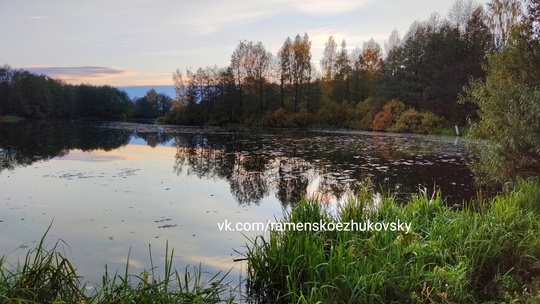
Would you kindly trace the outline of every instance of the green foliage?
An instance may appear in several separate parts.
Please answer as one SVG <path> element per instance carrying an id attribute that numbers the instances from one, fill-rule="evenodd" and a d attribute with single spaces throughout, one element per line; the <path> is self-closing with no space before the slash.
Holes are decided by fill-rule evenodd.
<path id="1" fill-rule="evenodd" d="M 532 36 L 533 21 L 528 21 L 515 28 L 510 37 L 508 43 L 500 52 L 489 55 L 489 63 L 486 68 L 487 76 L 485 80 L 472 80 L 461 102 L 469 102 L 478 106 L 479 121 L 471 124 L 470 134 L 473 138 L 488 139 L 487 147 L 475 150 L 479 156 L 479 161 L 474 164 L 475 170 L 481 181 L 488 181 L 505 182 L 519 176 L 528 176 L 537 175 L 540 171 L 540 108 L 540 42 Z"/>
<path id="2" fill-rule="evenodd" d="M 74 303 L 79 302 L 84 298 L 84 289 L 80 288 L 80 284 L 79 277 L 76 275 L 74 266 L 63 256 L 58 252 L 54 250 L 46 250 L 44 247 L 45 236 L 43 236 L 37 247 L 33 250 L 29 250 L 23 263 L 18 265 L 13 271 L 6 268 L 7 264 L 4 258 L 0 258 L 0 301 L 3 303 L 19 303 L 24 302 L 47 303 L 61 303 L 64 301 L 69 301 Z M 45 234 L 50 230 L 50 226 Z"/>
<path id="3" fill-rule="evenodd" d="M 355 113 L 355 122 L 354 126 L 359 129 L 367 130 L 371 129 L 374 117 L 376 115 L 376 111 L 375 102 L 373 98 L 368 98 L 363 101 L 359 102 L 356 106 Z"/>
<path id="4" fill-rule="evenodd" d="M 154 89 L 150 89 L 144 97 L 138 98 L 134 101 L 135 105 L 133 117 L 140 118 L 150 119 L 159 117 L 163 117 L 166 113 L 170 111 L 172 107 L 172 99 L 164 94 L 162 93 L 158 94 Z"/>
<path id="5" fill-rule="evenodd" d="M 446 206 L 440 195 L 428 196 L 423 191 L 406 205 L 396 204 L 391 197 L 382 196 L 380 202 L 370 189 L 364 188 L 333 214 L 316 200 L 304 200 L 295 206 L 283 222 L 298 223 L 338 222 L 397 221 L 411 223 L 411 233 L 391 231 L 273 231 L 267 236 L 260 236 L 252 240 L 248 248 L 250 287 L 256 299 L 273 303 L 386 303 L 397 302 L 420 303 L 474 303 L 488 301 L 523 301 L 538 294 L 528 294 L 531 282 L 529 274 L 535 271 L 540 252 L 540 242 L 537 236 L 540 231 L 540 186 L 537 181 L 520 182 L 516 190 L 497 197 L 481 211 L 456 210 Z"/>
<path id="6" fill-rule="evenodd" d="M 324 98 L 322 106 L 317 113 L 317 123 L 324 126 L 334 126 L 343 127 L 346 120 L 347 115 L 346 111 L 342 105 L 334 101 L 325 99 Z"/>
<path id="7" fill-rule="evenodd" d="M 471 7 L 470 16 L 466 16 L 466 24 L 453 24 L 435 15 L 428 21 L 420 22 L 414 22 L 405 36 L 402 43 L 393 49 L 385 59 L 378 84 L 378 97 L 383 100 L 398 99 L 402 101 L 409 107 L 413 107 L 419 111 L 430 111 L 454 123 L 465 124 L 465 117 L 474 115 L 474 108 L 467 108 L 457 103 L 458 97 L 470 77 L 483 77 L 484 73 L 480 67 L 485 61 L 485 55 L 491 48 L 491 36 L 487 23 L 487 16 L 481 7 Z"/>
<path id="8" fill-rule="evenodd" d="M 420 131 L 422 116 L 419 112 L 414 109 L 410 108 L 401 113 L 394 124 L 388 128 L 389 131 L 396 132 L 409 132 L 411 133 Z"/>
<path id="9" fill-rule="evenodd" d="M 53 79 L 43 75 L 36 75 L 24 70 L 13 70 L 8 66 L 0 67 L 0 114 L 12 115 L 29 118 L 71 118 L 76 117 L 93 118 L 116 119 L 132 115 L 133 104 L 125 92 L 109 86 L 73 85 L 66 84 L 59 80 Z"/>
<path id="10" fill-rule="evenodd" d="M 427 134 L 433 133 L 435 129 L 441 126 L 444 120 L 443 118 L 437 116 L 433 113 L 428 111 L 429 112 L 422 112 L 421 115 L 422 115 L 420 129 L 418 130 L 422 133 L 429 133 Z"/>

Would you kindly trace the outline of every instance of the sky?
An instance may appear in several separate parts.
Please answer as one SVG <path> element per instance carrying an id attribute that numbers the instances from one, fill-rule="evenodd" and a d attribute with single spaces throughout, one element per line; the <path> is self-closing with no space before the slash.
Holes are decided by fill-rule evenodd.
<path id="1" fill-rule="evenodd" d="M 312 41 L 312 58 L 318 69 L 327 38 L 332 34 L 339 45 L 344 38 L 349 52 L 372 38 L 384 47 L 384 42 L 395 28 L 403 36 L 415 20 L 427 20 L 435 11 L 445 18 L 455 0 L 228 0 L 199 0 L 195 1 L 175 0 L 100 0 L 83 1 L 63 0 L 2 0 L 0 7 L 0 63 L 61 79 L 73 84 L 86 83 L 97 85 L 128 86 L 133 85 L 172 85 L 172 73 L 177 69 L 196 68 L 216 65 L 222 68 L 229 65 L 231 55 L 241 40 L 262 42 L 268 51 L 276 55 L 286 38 L 307 33 Z"/>

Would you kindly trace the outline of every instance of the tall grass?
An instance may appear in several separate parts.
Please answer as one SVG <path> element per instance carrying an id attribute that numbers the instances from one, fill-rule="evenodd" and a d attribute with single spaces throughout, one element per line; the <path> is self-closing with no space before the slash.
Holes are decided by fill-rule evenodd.
<path id="1" fill-rule="evenodd" d="M 87 293 L 87 284 L 81 282 L 81 277 L 76 274 L 76 268 L 58 250 L 58 242 L 50 249 L 46 249 L 44 245 L 46 232 L 36 249 L 30 249 L 23 262 L 14 267 L 8 264 L 5 257 L 0 258 L 0 303 L 232 303 L 235 298 L 228 293 L 229 290 L 223 281 L 227 275 L 218 273 L 209 278 L 203 273 L 201 265 L 192 268 L 186 267 L 183 274 L 172 268 L 174 250 L 170 251 L 167 245 L 164 274 L 161 278 L 154 273 L 154 267 L 150 251 L 151 268 L 138 275 L 129 274 L 129 254 L 123 274 L 110 275 L 106 266 L 101 284 L 96 287 L 91 295 Z"/>
<path id="2" fill-rule="evenodd" d="M 392 221 L 411 222 L 413 232 L 409 233 L 390 231 L 274 231 L 251 240 L 247 250 L 250 293 L 255 302 L 292 303 L 378 303 L 402 302 L 423 303 L 463 303 L 489 301 L 523 301 L 539 295 L 531 291 L 535 278 L 540 275 L 538 259 L 540 255 L 540 186 L 536 181 L 520 182 L 518 188 L 487 203 L 481 203 L 481 211 L 470 209 L 456 210 L 446 206 L 440 194 L 430 197 L 423 191 L 406 205 L 394 203 L 393 197 L 384 196 L 377 208 L 372 207 L 373 193 L 368 189 L 362 189 L 358 195 L 349 199 L 334 215 L 315 200 L 304 200 L 295 206 L 285 220 L 292 222 L 335 222 Z"/>
<path id="3" fill-rule="evenodd" d="M 266 235 L 254 238 L 247 247 L 248 269 L 248 300 L 255 303 L 469 303 L 490 301 L 501 302 L 540 302 L 540 186 L 538 181 L 520 181 L 516 189 L 489 201 L 478 202 L 473 207 L 457 210 L 446 206 L 440 194 L 429 196 L 422 191 L 407 204 L 397 204 L 391 196 L 383 195 L 378 203 L 374 204 L 374 192 L 366 187 L 335 211 L 331 211 L 315 200 L 304 200 L 295 205 L 284 221 L 298 223 L 366 221 L 379 222 L 401 221 L 413 225 L 410 233 L 391 231 L 273 231 Z M 49 250 L 44 244 L 47 231 L 37 246 L 29 251 L 24 260 L 13 267 L 0 257 L 0 303 L 232 303 L 234 299 L 224 281 L 225 275 L 217 274 L 206 280 L 200 265 L 180 272 L 173 268 L 174 250 L 167 249 L 162 276 L 156 274 L 150 249 L 151 268 L 137 275 L 131 274 L 129 268 L 129 253 L 123 273 L 110 274 L 106 267 L 101 283 L 89 294 L 76 269 L 58 249 L 58 243 Z"/>

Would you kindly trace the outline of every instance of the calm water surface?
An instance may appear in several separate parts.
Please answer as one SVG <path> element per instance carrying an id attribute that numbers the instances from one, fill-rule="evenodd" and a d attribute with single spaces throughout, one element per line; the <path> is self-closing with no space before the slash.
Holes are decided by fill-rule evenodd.
<path id="1" fill-rule="evenodd" d="M 447 137 L 358 132 L 341 132 L 274 130 L 257 132 L 216 128 L 191 128 L 128 123 L 67 123 L 28 122 L 0 125 L 0 255 L 7 255 L 12 262 L 38 243 L 48 226 L 52 225 L 46 243 L 51 245 L 60 239 L 60 247 L 79 269 L 79 273 L 98 282 L 106 264 L 111 269 L 123 269 L 129 251 L 131 270 L 135 274 L 150 268 L 149 245 L 158 271 L 163 268 L 166 244 L 174 250 L 176 268 L 182 270 L 185 266 L 202 264 L 204 269 L 212 273 L 233 269 L 230 280 L 237 281 L 240 273 L 245 269 L 245 264 L 232 262 L 248 240 L 240 232 L 219 232 L 217 222 L 266 222 L 281 218 L 285 210 L 302 196 L 316 196 L 331 204 L 342 201 L 363 182 L 369 182 L 395 195 L 403 201 L 420 188 L 442 189 L 448 204 L 458 204 L 476 194 L 471 173 L 463 161 L 469 157 L 460 139 Z M 258 233 L 244 233 L 251 238 Z"/>

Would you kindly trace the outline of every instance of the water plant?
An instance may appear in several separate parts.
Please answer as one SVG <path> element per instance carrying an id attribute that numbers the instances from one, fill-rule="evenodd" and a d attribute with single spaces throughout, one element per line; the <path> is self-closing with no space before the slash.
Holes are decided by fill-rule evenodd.
<path id="1" fill-rule="evenodd" d="M 540 255 L 540 187 L 537 181 L 521 181 L 517 188 L 486 203 L 476 205 L 481 207 L 459 210 L 446 206 L 440 193 L 430 197 L 424 190 L 407 204 L 396 204 L 391 196 L 384 195 L 378 208 L 371 207 L 373 198 L 371 190 L 363 189 L 335 212 L 323 207 L 315 200 L 305 199 L 294 206 L 284 221 L 296 223 L 335 222 L 407 222 L 411 224 L 413 232 L 395 231 L 273 231 L 266 235 L 251 239 L 247 247 L 248 267 L 250 293 L 255 302 L 289 303 L 370 303 L 408 302 L 415 303 L 456 303 L 494 301 L 523 301 L 534 297 L 538 300 L 538 292 L 533 290 L 535 280 L 540 274 L 538 259 Z"/>
<path id="2" fill-rule="evenodd" d="M 45 237 L 50 229 L 50 225 L 36 248 L 29 250 L 23 262 L 19 262 L 14 268 L 9 264 L 5 256 L 0 259 L 0 303 L 133 303 L 231 303 L 234 299 L 224 281 L 228 273 L 224 274 L 218 273 L 208 278 L 207 273 L 203 272 L 201 265 L 185 268 L 183 274 L 172 267 L 174 250 L 169 250 L 167 245 L 164 269 L 164 275 L 161 277 L 155 273 L 150 250 L 151 268 L 138 275 L 130 274 L 129 269 L 129 253 L 126 263 L 124 273 L 111 275 L 106 267 L 101 283 L 89 295 L 87 287 L 89 282 L 83 283 L 82 278 L 76 273 L 76 269 L 72 264 L 60 251 L 57 243 L 49 250 L 44 245 Z"/>

